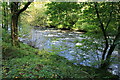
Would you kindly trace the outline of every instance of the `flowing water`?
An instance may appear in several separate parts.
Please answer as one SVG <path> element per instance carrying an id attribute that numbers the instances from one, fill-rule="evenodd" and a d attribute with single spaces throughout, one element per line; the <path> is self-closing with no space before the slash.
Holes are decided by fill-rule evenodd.
<path id="1" fill-rule="evenodd" d="M 94 49 L 94 46 L 90 45 L 87 46 L 83 45 L 80 41 L 87 39 L 91 39 L 89 38 L 83 37 L 84 35 L 83 33 L 75 31 L 65 30 L 56 30 L 51 28 L 47 29 L 33 28 L 30 33 L 30 35 L 24 35 L 28 37 L 24 38 L 20 38 L 21 41 L 32 46 L 41 50 L 46 50 L 50 52 L 54 52 L 58 53 L 58 55 L 62 56 L 68 59 L 69 60 L 73 61 L 75 65 L 80 64 L 87 66 L 99 67 L 98 66 L 100 65 L 97 65 L 99 62 L 101 58 L 101 51 L 97 50 Z M 111 65 L 111 68 L 114 70 L 110 71 L 114 74 L 118 74 L 118 64 L 113 64 L 115 65 Z M 94 40 L 92 44 L 96 43 L 99 44 L 99 41 L 98 40 Z M 118 53 L 119 52 L 115 51 L 113 52 L 114 56 L 118 54 Z M 91 48 L 87 51 L 88 46 Z M 83 48 L 87 50 L 82 50 Z M 81 46 L 83 47 L 80 47 Z M 114 60 L 114 57 L 113 58 Z"/>

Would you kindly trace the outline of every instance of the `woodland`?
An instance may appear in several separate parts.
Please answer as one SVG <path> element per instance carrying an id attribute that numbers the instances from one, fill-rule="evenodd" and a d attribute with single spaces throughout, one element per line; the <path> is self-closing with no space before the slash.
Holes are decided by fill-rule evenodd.
<path id="1" fill-rule="evenodd" d="M 45 79 L 52 80 L 91 80 L 119 80 L 120 74 L 119 70 L 120 46 L 120 7 L 120 2 L 34 2 L 31 0 L 31 2 L 4 2 L 0 3 L 0 15 L 2 16 L 1 25 L 1 29 L 2 35 L 0 39 L 2 48 L 2 80 L 6 79 L 10 80 L 18 78 L 19 79 L 27 79 L 36 80 L 40 79 L 47 80 Z"/>

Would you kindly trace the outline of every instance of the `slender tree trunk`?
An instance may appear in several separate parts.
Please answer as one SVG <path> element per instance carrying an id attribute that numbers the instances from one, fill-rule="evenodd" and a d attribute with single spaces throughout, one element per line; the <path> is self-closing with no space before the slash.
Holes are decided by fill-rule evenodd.
<path id="1" fill-rule="evenodd" d="M 2 9 L 2 28 L 4 28 L 4 15 L 3 17 L 4 13 L 3 8 Z"/>
<path id="2" fill-rule="evenodd" d="M 105 40 L 105 47 L 102 55 L 102 60 L 101 63 L 104 61 L 106 53 L 107 52 L 109 45 L 108 45 L 108 39 L 107 38 L 106 30 L 104 28 L 103 22 L 101 21 L 100 15 L 99 15 L 99 11 L 98 11 L 98 3 L 94 3 L 95 6 L 95 10 L 96 10 L 97 18 L 98 18 L 100 25 L 100 28 L 102 31 L 103 32 L 104 40 Z M 101 65 L 102 65 L 102 64 Z"/>
<path id="3" fill-rule="evenodd" d="M 104 62 L 103 67 L 105 67 L 106 65 L 106 67 L 110 65 L 110 60 L 112 53 L 114 50 L 117 44 L 118 46 L 120 39 L 120 25 L 118 28 L 118 32 L 114 40 L 112 45 L 111 45 L 107 55 L 106 57 L 105 64 Z"/>
<path id="4" fill-rule="evenodd" d="M 4 24 L 4 26 L 3 24 L 5 30 L 6 28 L 6 6 L 4 6 L 3 12 L 4 18 L 3 16 Z"/>
<path id="5" fill-rule="evenodd" d="M 7 2 L 3 2 L 5 3 L 3 14 L 4 12 L 4 27 L 6 30 L 7 32 L 8 28 L 8 6 Z"/>
<path id="6" fill-rule="evenodd" d="M 116 35 L 112 45 L 111 45 L 105 60 L 104 61 L 104 62 L 101 66 L 102 69 L 107 69 L 109 67 L 110 63 L 110 61 L 112 53 L 117 45 L 119 44 L 120 38 L 120 26 L 118 27 L 118 31 L 117 35 Z"/>
<path id="7" fill-rule="evenodd" d="M 7 2 L 2 3 L 4 4 L 2 11 L 2 16 L 3 14 L 2 19 L 2 28 L 4 28 L 7 32 L 8 28 L 8 6 Z"/>
<path id="8" fill-rule="evenodd" d="M 6 8 L 6 30 L 8 30 L 8 21 L 9 23 L 8 16 L 9 16 L 8 13 L 8 2 L 6 2 L 7 7 Z"/>
<path id="9" fill-rule="evenodd" d="M 100 68 L 106 70 L 107 70 L 110 65 L 110 61 L 112 53 L 114 50 L 116 46 L 117 45 L 111 45 L 110 49 L 109 50 L 106 58 L 102 64 Z"/>

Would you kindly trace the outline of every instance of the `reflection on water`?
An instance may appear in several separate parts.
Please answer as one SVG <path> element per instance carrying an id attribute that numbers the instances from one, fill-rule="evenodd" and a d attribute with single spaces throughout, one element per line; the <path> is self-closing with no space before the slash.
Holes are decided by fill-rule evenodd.
<path id="1" fill-rule="evenodd" d="M 35 47 L 41 49 L 39 50 L 45 49 L 43 50 L 47 50 L 51 52 L 53 51 L 57 53 L 59 54 L 57 55 L 63 56 L 69 60 L 75 61 L 74 62 L 74 64 L 81 64 L 86 66 L 90 66 L 97 67 L 100 65 L 97 65 L 101 58 L 101 51 L 97 50 L 96 51 L 91 49 L 87 52 L 86 52 L 79 47 L 80 46 L 84 45 L 83 44 L 79 42 L 87 38 L 81 37 L 85 34 L 81 34 L 80 32 L 70 31 L 65 31 L 50 29 L 44 29 L 46 30 L 40 29 L 32 29 L 31 31 L 31 35 L 30 35 L 27 37 L 23 39 L 24 38 L 20 38 L 21 41 Z M 113 74 L 117 74 L 118 70 L 118 65 L 116 64 L 110 66 L 114 69 L 112 72 Z M 94 46 L 90 45 L 88 46 L 90 47 L 85 46 L 82 47 L 87 49 L 87 48 L 91 47 L 91 48 Z M 118 55 L 118 52 L 114 52 L 114 54 Z M 98 41 L 94 41 L 94 43 L 99 43 Z"/>

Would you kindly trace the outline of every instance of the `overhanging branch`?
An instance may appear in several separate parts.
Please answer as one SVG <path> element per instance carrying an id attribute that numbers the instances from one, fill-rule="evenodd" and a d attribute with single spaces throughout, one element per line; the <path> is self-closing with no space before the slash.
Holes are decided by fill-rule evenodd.
<path id="1" fill-rule="evenodd" d="M 34 0 L 31 0 L 31 2 L 27 2 L 23 8 L 18 11 L 18 15 L 27 9 L 28 7 Z"/>

